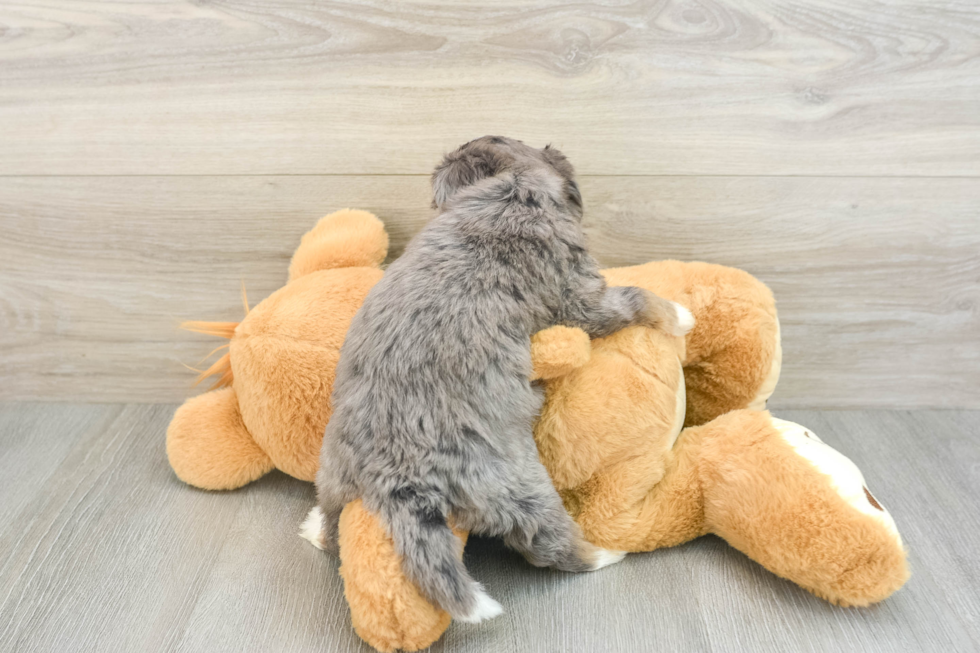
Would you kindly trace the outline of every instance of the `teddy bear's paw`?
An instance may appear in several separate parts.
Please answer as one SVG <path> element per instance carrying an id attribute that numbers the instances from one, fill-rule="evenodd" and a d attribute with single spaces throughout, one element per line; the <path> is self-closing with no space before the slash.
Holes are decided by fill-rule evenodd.
<path id="1" fill-rule="evenodd" d="M 300 536 L 307 540 L 318 549 L 325 550 L 325 545 L 323 525 L 323 516 L 319 506 L 315 506 L 310 512 L 302 524 L 299 533 Z"/>
<path id="2" fill-rule="evenodd" d="M 472 610 L 466 615 L 457 616 L 457 620 L 466 623 L 470 623 L 474 624 L 497 617 L 503 613 L 503 609 L 501 605 L 487 594 L 479 585 L 475 593 L 475 604 Z"/>
<path id="3" fill-rule="evenodd" d="M 596 570 L 621 562 L 626 556 L 626 551 L 617 551 L 600 548 L 596 548 L 594 562 L 591 570 Z"/>
<path id="4" fill-rule="evenodd" d="M 671 326 L 671 335 L 678 336 L 684 336 L 692 330 L 695 325 L 695 319 L 690 310 L 676 302 L 671 302 L 676 312 L 676 320 Z"/>

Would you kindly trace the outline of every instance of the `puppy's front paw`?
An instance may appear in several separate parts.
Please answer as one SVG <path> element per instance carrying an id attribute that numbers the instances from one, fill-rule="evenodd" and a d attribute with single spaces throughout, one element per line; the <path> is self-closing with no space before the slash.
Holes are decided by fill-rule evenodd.
<path id="1" fill-rule="evenodd" d="M 676 302 L 667 300 L 652 292 L 643 289 L 642 295 L 646 305 L 641 315 L 642 322 L 651 327 L 656 328 L 670 335 L 682 337 L 689 333 L 696 323 L 693 315 L 687 308 Z"/>
<path id="2" fill-rule="evenodd" d="M 695 319 L 693 315 L 687 308 L 676 302 L 671 302 L 676 314 L 676 318 L 668 330 L 673 336 L 684 336 L 692 330 L 695 325 Z"/>

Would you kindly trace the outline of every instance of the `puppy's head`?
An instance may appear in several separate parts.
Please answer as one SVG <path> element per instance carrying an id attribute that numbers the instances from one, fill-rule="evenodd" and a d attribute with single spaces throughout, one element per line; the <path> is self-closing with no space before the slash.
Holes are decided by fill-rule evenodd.
<path id="1" fill-rule="evenodd" d="M 563 203 L 571 213 L 581 218 L 582 200 L 575 178 L 574 168 L 562 153 L 549 145 L 542 149 L 536 149 L 514 139 L 498 136 L 484 136 L 463 145 L 445 156 L 432 174 L 433 208 L 442 209 L 461 190 L 483 180 L 506 173 L 519 174 L 523 173 L 529 178 L 537 178 L 537 184 L 542 192 L 555 195 L 554 200 Z"/>

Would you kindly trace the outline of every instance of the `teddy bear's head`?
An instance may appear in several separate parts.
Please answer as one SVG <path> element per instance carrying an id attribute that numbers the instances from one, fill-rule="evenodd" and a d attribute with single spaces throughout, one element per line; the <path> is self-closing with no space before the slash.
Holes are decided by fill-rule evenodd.
<path id="1" fill-rule="evenodd" d="M 239 324 L 191 323 L 188 328 L 229 337 L 229 353 L 206 373 L 219 375 L 218 389 L 187 401 L 178 411 L 168 431 L 168 455 L 178 476 L 197 487 L 224 489 L 241 486 L 275 467 L 299 479 L 313 481 L 323 432 L 332 410 L 329 401 L 340 349 L 352 318 L 375 283 L 384 275 L 380 267 L 386 256 L 388 240 L 382 221 L 366 211 L 342 210 L 325 217 L 303 237 L 291 260 L 288 283 L 251 309 Z"/>
<path id="2" fill-rule="evenodd" d="M 230 344 L 231 367 L 243 421 L 258 445 L 271 457 L 277 468 L 292 476 L 309 481 L 314 480 L 323 432 L 331 412 L 330 399 L 340 349 L 351 321 L 367 295 L 384 274 L 380 268 L 387 251 L 387 236 L 380 220 L 368 212 L 347 210 L 328 215 L 304 236 L 291 261 L 288 283 L 256 306 L 237 327 Z"/>

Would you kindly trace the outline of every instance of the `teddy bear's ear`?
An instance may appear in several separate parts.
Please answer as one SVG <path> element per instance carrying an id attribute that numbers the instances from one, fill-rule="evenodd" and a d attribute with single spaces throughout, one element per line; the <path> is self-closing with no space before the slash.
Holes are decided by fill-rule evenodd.
<path id="1" fill-rule="evenodd" d="M 321 219 L 317 225 L 303 236 L 300 244 L 293 256 L 289 270 L 289 281 L 319 270 L 348 267 L 379 267 L 387 255 L 388 237 L 383 223 L 374 215 L 366 211 L 346 209 L 331 214 Z"/>
<path id="2" fill-rule="evenodd" d="M 580 329 L 563 326 L 554 326 L 534 334 L 531 341 L 533 372 L 531 380 L 545 380 L 560 377 L 586 364 L 591 357 L 591 342 L 588 335 Z"/>

